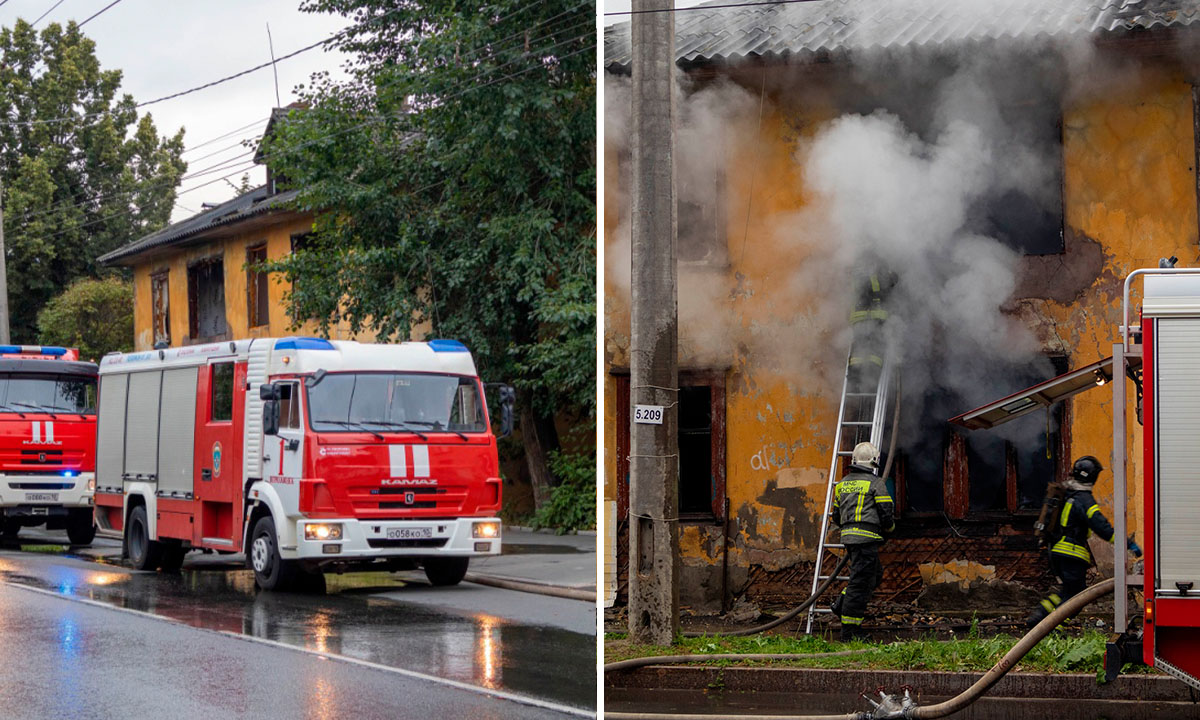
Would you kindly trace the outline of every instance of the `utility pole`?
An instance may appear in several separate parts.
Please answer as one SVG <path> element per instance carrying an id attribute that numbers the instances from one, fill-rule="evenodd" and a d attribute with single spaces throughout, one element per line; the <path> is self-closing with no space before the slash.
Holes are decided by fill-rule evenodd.
<path id="1" fill-rule="evenodd" d="M 10 327 L 8 297 L 7 289 L 6 256 L 3 228 L 3 212 L 4 206 L 2 185 L 0 185 L 0 344 L 10 344 Z"/>
<path id="2" fill-rule="evenodd" d="M 679 473 L 678 422 L 676 212 L 673 157 L 674 77 L 674 25 L 673 0 L 632 0 L 632 118 L 633 148 L 631 366 L 631 404 L 630 509 L 629 631 L 633 642 L 662 645 L 672 644 L 678 629 L 679 590 L 678 487 Z"/>

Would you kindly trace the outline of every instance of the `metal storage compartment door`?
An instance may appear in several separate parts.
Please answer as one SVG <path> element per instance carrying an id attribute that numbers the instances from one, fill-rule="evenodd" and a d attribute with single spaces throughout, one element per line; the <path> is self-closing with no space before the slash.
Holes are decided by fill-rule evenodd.
<path id="1" fill-rule="evenodd" d="M 1200 318 L 1163 318 L 1156 321 L 1156 357 L 1157 449 L 1157 588 L 1166 591 L 1159 594 L 1178 594 L 1176 582 L 1194 583 L 1193 588 L 1200 588 L 1200 523 L 1196 520 L 1200 507 L 1200 478 L 1196 475 L 1200 466 Z"/>
<path id="2" fill-rule="evenodd" d="M 164 370 L 162 384 L 161 416 L 158 428 L 158 489 L 160 493 L 185 493 L 189 495 L 193 492 L 193 470 L 195 411 L 198 371 L 196 367 Z"/>
<path id="3" fill-rule="evenodd" d="M 162 370 L 130 373 L 126 422 L 125 455 L 125 472 L 127 476 L 135 475 L 149 480 L 157 471 L 157 452 L 160 385 Z"/>
<path id="4" fill-rule="evenodd" d="M 124 449 L 126 396 L 128 375 L 105 375 L 100 378 L 97 442 L 96 483 L 98 489 L 108 488 L 118 492 L 122 490 L 122 480 Z"/>

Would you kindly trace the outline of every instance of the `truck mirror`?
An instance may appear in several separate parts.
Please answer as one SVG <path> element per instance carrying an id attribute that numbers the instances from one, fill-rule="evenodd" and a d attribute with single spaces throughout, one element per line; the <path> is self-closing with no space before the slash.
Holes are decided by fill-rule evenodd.
<path id="1" fill-rule="evenodd" d="M 279 428 L 279 403 L 277 399 L 264 400 L 263 407 L 263 435 L 277 435 Z"/>
<path id="2" fill-rule="evenodd" d="M 507 385 L 502 385 L 499 391 L 501 416 L 501 432 L 499 437 L 504 438 L 512 434 L 514 421 L 513 418 L 513 410 L 515 403 L 515 389 Z"/>
<path id="3" fill-rule="evenodd" d="M 263 383 L 260 387 L 260 399 L 265 401 L 270 400 L 279 400 L 279 391 L 277 387 L 269 383 Z"/>

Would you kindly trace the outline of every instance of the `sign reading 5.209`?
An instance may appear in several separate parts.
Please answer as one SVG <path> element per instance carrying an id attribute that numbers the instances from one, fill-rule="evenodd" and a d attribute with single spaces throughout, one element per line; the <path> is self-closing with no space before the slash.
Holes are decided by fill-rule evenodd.
<path id="1" fill-rule="evenodd" d="M 664 411 L 664 406 L 650 405 L 635 405 L 634 412 L 634 422 L 640 424 L 653 424 L 660 425 L 663 423 Z"/>

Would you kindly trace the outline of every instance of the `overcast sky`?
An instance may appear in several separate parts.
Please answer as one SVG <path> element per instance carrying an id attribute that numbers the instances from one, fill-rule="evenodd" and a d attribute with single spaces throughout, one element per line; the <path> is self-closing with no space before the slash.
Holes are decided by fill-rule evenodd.
<path id="1" fill-rule="evenodd" d="M 82 31 L 96 42 L 96 51 L 103 69 L 120 69 L 123 73 L 121 92 L 130 93 L 140 103 L 225 77 L 270 60 L 266 25 L 269 21 L 277 58 L 340 31 L 349 23 L 342 17 L 298 12 L 299 0 L 205 0 L 198 2 L 151 0 L 123 0 L 85 25 Z M 257 137 L 276 102 L 274 76 L 269 68 L 203 91 L 147 107 L 161 133 L 167 136 L 184 127 L 189 174 L 211 167 L 247 151 L 234 147 L 207 158 L 201 157 L 249 137 Z M 317 48 L 277 64 L 281 104 L 285 105 L 297 98 L 292 90 L 298 83 L 306 83 L 313 71 L 328 70 L 339 76 L 343 56 Z M 221 202 L 233 196 L 235 188 L 223 181 L 185 192 L 243 166 L 233 162 L 230 169 L 183 182 L 172 220 L 181 220 L 200 210 L 203 202 Z M 64 0 L 36 25 L 39 30 L 52 22 L 82 21 L 108 5 L 112 0 Z M 32 23 L 59 0 L 9 0 L 0 7 L 0 24 L 10 27 L 18 16 Z M 260 119 L 264 122 L 235 135 L 197 149 L 190 148 Z M 264 182 L 264 170 L 258 165 L 249 170 L 252 186 Z M 236 186 L 242 177 L 240 171 L 228 179 Z"/>

